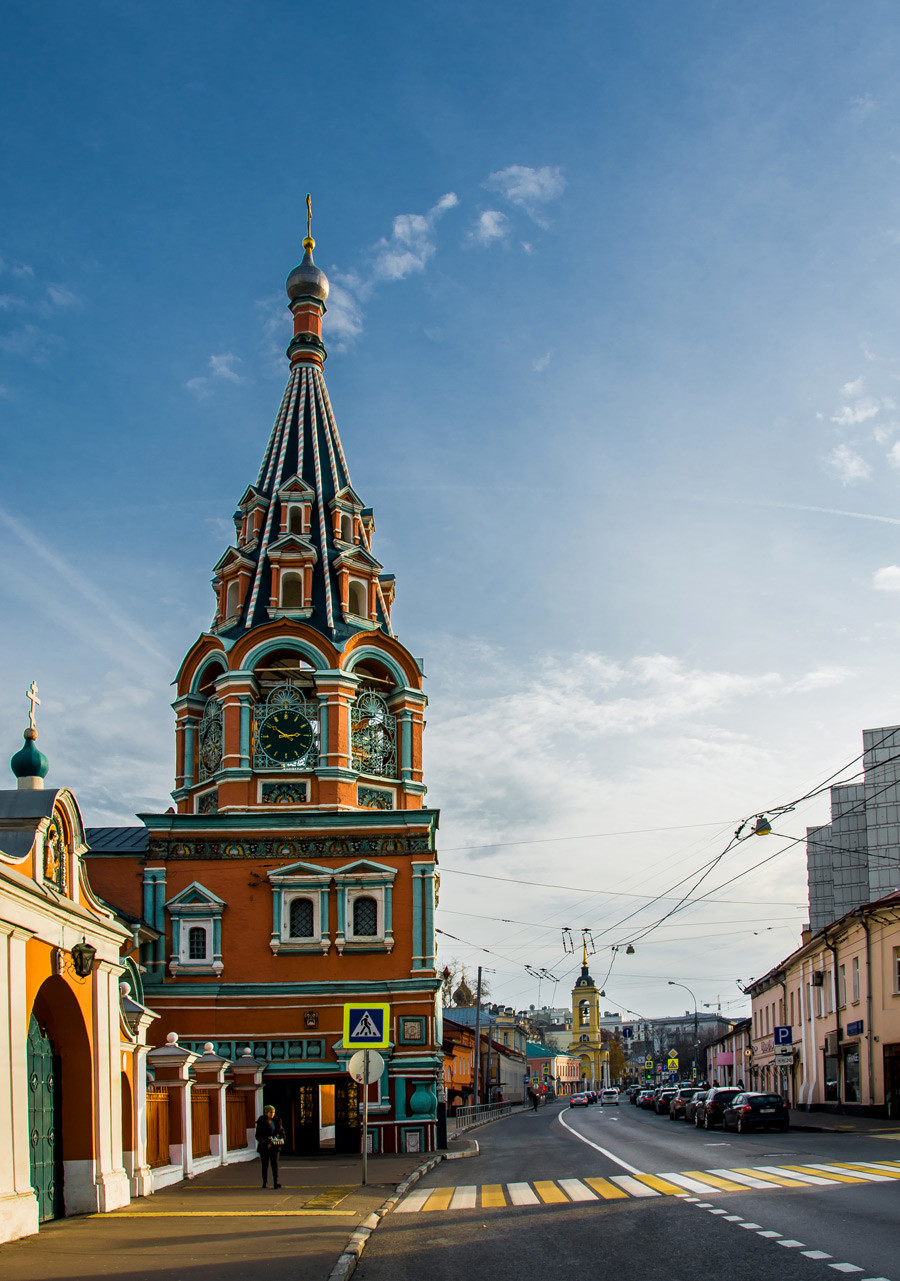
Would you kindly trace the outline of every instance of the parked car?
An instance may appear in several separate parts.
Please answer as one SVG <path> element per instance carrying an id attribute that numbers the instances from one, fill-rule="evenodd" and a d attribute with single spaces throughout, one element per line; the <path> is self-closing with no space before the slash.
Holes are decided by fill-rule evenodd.
<path id="1" fill-rule="evenodd" d="M 740 1133 L 762 1128 L 776 1128 L 786 1132 L 789 1127 L 789 1112 L 785 1102 L 781 1096 L 773 1093 L 753 1092 L 743 1092 L 736 1095 L 723 1110 L 723 1129 L 735 1128 Z"/>
<path id="2" fill-rule="evenodd" d="M 689 1123 L 695 1123 L 695 1115 L 699 1102 L 705 1098 L 707 1093 L 708 1087 L 698 1089 L 686 1103 L 684 1113 L 684 1120 Z"/>
<path id="3" fill-rule="evenodd" d="M 636 1105 L 641 1108 L 647 1108 L 652 1106 L 653 1090 L 646 1088 L 640 1090 L 636 1096 L 634 1101 Z"/>
<path id="4" fill-rule="evenodd" d="M 587 1107 L 591 1103 L 588 1097 L 584 1092 L 570 1096 L 569 1103 L 569 1107 L 578 1107 L 582 1106 Z"/>
<path id="5" fill-rule="evenodd" d="M 676 1091 L 673 1087 L 660 1090 L 655 1101 L 655 1110 L 658 1115 L 668 1115 L 669 1107 L 669 1103 L 676 1093 Z"/>
<path id="6" fill-rule="evenodd" d="M 687 1102 L 699 1092 L 697 1088 L 693 1086 L 679 1088 L 671 1099 L 669 1105 L 669 1119 L 674 1120 L 685 1119 L 685 1110 Z"/>
<path id="7" fill-rule="evenodd" d="M 606 1088 L 600 1091 L 600 1100 L 601 1106 L 610 1105 L 619 1105 L 619 1091 L 614 1088 Z"/>
<path id="8" fill-rule="evenodd" d="M 694 1125 L 699 1128 L 711 1129 L 721 1124 L 724 1109 L 741 1091 L 735 1088 L 727 1087 L 714 1087 L 706 1092 L 705 1097 L 697 1102 L 694 1114 Z"/>

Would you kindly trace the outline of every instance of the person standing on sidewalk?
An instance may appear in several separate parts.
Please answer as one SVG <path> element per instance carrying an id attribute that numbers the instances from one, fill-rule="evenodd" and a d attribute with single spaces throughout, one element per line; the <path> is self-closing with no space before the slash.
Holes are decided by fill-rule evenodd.
<path id="1" fill-rule="evenodd" d="M 279 1189 L 281 1185 L 278 1179 L 279 1171 L 279 1158 L 285 1137 L 283 1124 L 276 1114 L 274 1106 L 268 1104 L 256 1123 L 255 1135 L 262 1168 L 262 1189 L 267 1187 L 268 1173 L 271 1166 L 274 1188 Z"/>

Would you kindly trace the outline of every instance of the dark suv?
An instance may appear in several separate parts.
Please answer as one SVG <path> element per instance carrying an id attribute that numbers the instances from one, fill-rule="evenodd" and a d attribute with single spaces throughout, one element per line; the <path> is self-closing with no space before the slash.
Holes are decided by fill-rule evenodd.
<path id="1" fill-rule="evenodd" d="M 679 1088 L 671 1099 L 669 1105 L 669 1120 L 685 1120 L 685 1110 L 688 1100 L 692 1098 L 699 1092 L 697 1086 Z"/>
<path id="2" fill-rule="evenodd" d="M 659 1091 L 656 1097 L 655 1104 L 655 1110 L 658 1115 L 668 1115 L 669 1107 L 670 1102 L 677 1092 L 674 1088 L 667 1088 Z"/>
<path id="3" fill-rule="evenodd" d="M 787 1132 L 789 1126 L 789 1114 L 787 1106 L 781 1096 L 773 1093 L 753 1092 L 743 1092 L 736 1095 L 723 1111 L 723 1129 L 734 1127 L 738 1133 L 744 1133 L 750 1130 L 773 1127 Z"/>
<path id="4" fill-rule="evenodd" d="M 697 1103 L 694 1114 L 694 1126 L 710 1129 L 722 1124 L 724 1108 L 728 1106 L 734 1098 L 742 1092 L 736 1088 L 715 1087 L 708 1090 L 704 1098 Z"/>

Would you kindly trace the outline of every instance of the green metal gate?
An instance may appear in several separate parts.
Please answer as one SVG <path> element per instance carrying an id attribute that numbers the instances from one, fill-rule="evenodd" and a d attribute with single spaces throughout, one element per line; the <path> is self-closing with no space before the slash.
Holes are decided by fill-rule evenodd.
<path id="1" fill-rule="evenodd" d="M 63 1181 L 60 1115 L 60 1079 L 59 1058 L 49 1037 L 43 1034 L 33 1015 L 30 1021 L 28 1042 L 29 1122 L 31 1181 L 38 1201 L 39 1222 L 63 1216 Z"/>

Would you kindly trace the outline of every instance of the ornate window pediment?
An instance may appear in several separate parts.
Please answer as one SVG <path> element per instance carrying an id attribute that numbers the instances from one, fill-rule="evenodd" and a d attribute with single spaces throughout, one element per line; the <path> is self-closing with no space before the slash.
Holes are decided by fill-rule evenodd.
<path id="1" fill-rule="evenodd" d="M 269 945 L 273 953 L 320 952 L 327 955 L 332 942 L 328 930 L 331 869 L 310 863 L 298 862 L 268 873 L 273 893 L 273 927 Z"/>
<path id="2" fill-rule="evenodd" d="M 168 971 L 173 975 L 193 973 L 221 975 L 223 968 L 221 953 L 221 933 L 222 915 L 226 906 L 226 902 L 198 882 L 193 882 L 165 904 L 172 923 L 172 948 Z"/>
<path id="3" fill-rule="evenodd" d="M 338 929 L 335 942 L 339 952 L 358 950 L 391 951 L 394 943 L 392 931 L 392 891 L 397 869 L 368 860 L 360 860 L 336 870 L 333 874 L 338 893 Z"/>

